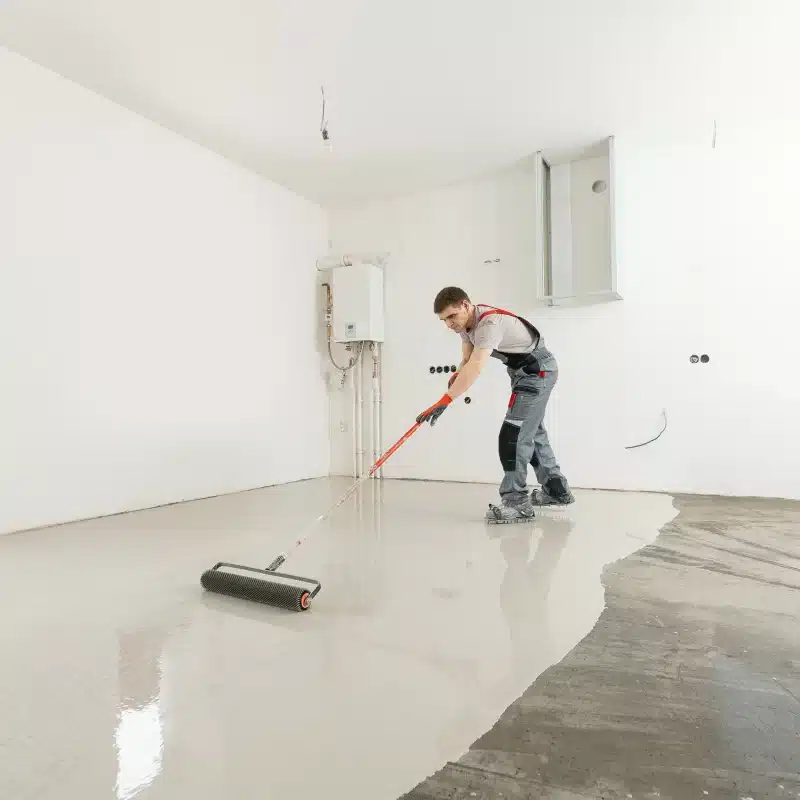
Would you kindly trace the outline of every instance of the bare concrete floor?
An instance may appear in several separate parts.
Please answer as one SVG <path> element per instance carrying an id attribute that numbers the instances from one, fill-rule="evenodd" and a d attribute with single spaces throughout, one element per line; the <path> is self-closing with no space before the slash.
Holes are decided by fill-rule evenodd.
<path id="1" fill-rule="evenodd" d="M 495 487 L 414 482 L 371 483 L 357 504 L 347 504 L 286 566 L 324 582 L 312 611 L 296 615 L 202 592 L 200 573 L 221 559 L 263 566 L 347 489 L 348 480 L 319 480 L 0 538 L 0 798 L 12 800 L 199 800 L 319 797 L 347 800 L 393 800 L 469 750 L 511 705 L 513 721 L 530 712 L 527 687 L 589 634 L 604 608 L 603 567 L 654 541 L 659 529 L 678 513 L 669 496 L 582 491 L 565 517 L 545 515 L 526 526 L 486 526 L 481 519 Z M 701 635 L 702 651 L 691 655 L 725 676 L 710 704 L 733 696 L 725 686 L 773 654 L 788 632 L 776 623 L 758 630 L 757 663 L 727 652 L 740 638 L 720 639 L 719 622 L 692 618 L 690 606 L 673 620 L 669 603 L 685 603 L 684 572 L 694 568 L 650 556 L 631 577 L 625 561 L 606 574 L 615 603 L 622 591 L 628 599 L 615 626 L 589 655 L 569 655 L 566 681 L 546 679 L 539 721 L 520 731 L 506 715 L 462 766 L 486 781 L 483 789 L 461 789 L 460 776 L 421 786 L 415 797 L 498 796 L 492 770 L 547 779 L 513 754 L 534 746 L 535 762 L 556 769 L 558 752 L 570 755 L 577 784 L 595 785 L 584 775 L 637 768 L 639 738 L 631 735 L 630 752 L 608 748 L 618 734 L 583 742 L 586 724 L 604 731 L 603 702 L 623 726 L 641 694 L 629 693 L 645 654 L 644 630 L 651 636 L 659 668 L 673 675 L 688 642 Z M 730 601 L 745 602 L 757 621 L 766 599 L 787 614 L 783 588 L 765 584 L 761 600 L 737 589 L 742 579 L 728 575 Z M 753 739 L 733 737 L 742 706 L 736 697 L 721 728 L 731 740 L 729 753 L 745 752 Z M 753 697 L 786 697 L 800 689 L 782 669 L 782 689 L 768 682 Z M 667 725 L 652 702 L 651 743 Z M 777 718 L 760 723 L 785 732 L 789 721 Z M 651 611 L 653 592 L 674 594 Z M 768 547 L 787 551 L 788 545 L 777 532 Z M 605 652 L 604 672 L 591 664 Z M 726 538 L 707 533 L 719 545 L 731 547 Z M 626 620 L 644 627 L 630 635 Z"/>
<path id="2" fill-rule="evenodd" d="M 491 798 L 658 798 L 662 800 L 717 798 L 800 798 L 800 503 L 744 499 L 681 497 L 674 501 L 681 514 L 665 528 L 656 542 L 606 569 L 603 576 L 608 605 L 590 634 L 558 664 L 550 668 L 502 714 L 498 722 L 473 744 L 466 756 L 448 764 L 406 796 L 406 800 L 487 800 Z"/>

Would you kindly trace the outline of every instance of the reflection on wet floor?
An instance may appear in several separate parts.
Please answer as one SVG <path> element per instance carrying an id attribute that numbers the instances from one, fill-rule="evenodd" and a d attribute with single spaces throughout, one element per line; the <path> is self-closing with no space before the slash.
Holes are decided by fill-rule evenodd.
<path id="1" fill-rule="evenodd" d="M 162 669 L 162 651 L 167 637 L 163 627 L 149 630 L 125 631 L 119 633 L 119 708 L 115 742 L 118 763 L 116 789 L 117 800 L 128 800 L 154 782 L 161 770 L 164 746 L 164 734 L 160 704 Z"/>
<path id="2" fill-rule="evenodd" d="M 292 572 L 319 578 L 324 586 L 310 613 L 295 614 L 202 592 L 200 572 L 220 560 L 263 566 L 282 550 L 293 534 L 340 495 L 348 483 L 332 478 L 0 538 L 0 585 L 4 596 L 2 638 L 1 686 L 7 687 L 0 710 L 0 775 L 8 776 L 5 797 L 107 800 L 235 797 L 240 800 L 309 795 L 365 800 L 392 800 L 468 748 L 541 672 L 565 656 L 591 629 L 603 607 L 602 567 L 649 542 L 675 513 L 668 496 L 585 492 L 565 515 L 543 513 L 530 525 L 486 526 L 477 496 L 492 498 L 492 487 L 403 481 L 371 482 L 291 558 Z M 48 592 L 16 606 L 8 598 L 25 596 L 26 577 L 35 569 Z"/>

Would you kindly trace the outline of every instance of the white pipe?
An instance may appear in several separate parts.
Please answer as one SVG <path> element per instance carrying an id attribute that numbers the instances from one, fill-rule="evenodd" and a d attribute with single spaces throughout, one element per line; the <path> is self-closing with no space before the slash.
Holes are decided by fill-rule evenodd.
<path id="1" fill-rule="evenodd" d="M 373 369 L 371 390 L 372 394 L 372 452 L 373 464 L 377 462 L 380 454 L 379 449 L 379 416 L 378 405 L 380 394 L 378 379 L 378 358 L 377 343 L 372 343 L 372 351 Z"/>
<path id="2" fill-rule="evenodd" d="M 356 373 L 355 369 L 351 369 L 350 372 L 351 382 L 353 386 L 353 406 L 352 410 L 353 414 L 352 432 L 353 446 L 353 477 L 358 479 L 358 440 L 356 436 Z"/>
<path id="3" fill-rule="evenodd" d="M 363 473 L 363 367 L 363 343 L 360 343 L 360 347 L 355 368 L 355 372 L 357 404 L 357 477 L 361 477 Z"/>
<path id="4" fill-rule="evenodd" d="M 364 431 L 364 441 L 363 445 L 365 470 L 369 468 L 375 461 L 369 461 L 373 451 L 373 438 L 372 433 L 373 429 L 372 420 L 372 410 L 370 401 L 370 397 L 365 396 L 362 402 L 362 406 L 364 410 L 364 417 L 362 422 Z M 371 382 L 368 385 L 369 394 L 372 395 Z M 370 351 L 372 348 L 372 342 L 369 343 Z"/>
<path id="5" fill-rule="evenodd" d="M 367 447 L 368 429 L 366 425 L 365 414 L 364 370 L 363 347 L 362 345 L 362 356 L 360 360 L 360 376 L 361 384 L 360 393 L 362 442 L 361 445 L 361 459 L 360 463 L 362 475 L 366 473 L 371 465 L 365 464 L 369 454 Z"/>
<path id="6" fill-rule="evenodd" d="M 382 342 L 377 343 L 378 373 L 377 388 L 377 409 L 378 419 L 377 423 L 378 451 L 381 456 L 384 452 L 383 415 L 383 383 Z M 378 477 L 383 478 L 383 467 L 378 472 Z"/>
<path id="7" fill-rule="evenodd" d="M 362 413 L 363 409 L 362 400 L 362 386 L 361 351 L 359 353 L 354 371 L 355 373 L 357 406 L 356 410 L 357 418 L 357 459 L 358 477 L 361 477 L 363 473 L 362 463 L 363 441 L 363 420 Z"/>

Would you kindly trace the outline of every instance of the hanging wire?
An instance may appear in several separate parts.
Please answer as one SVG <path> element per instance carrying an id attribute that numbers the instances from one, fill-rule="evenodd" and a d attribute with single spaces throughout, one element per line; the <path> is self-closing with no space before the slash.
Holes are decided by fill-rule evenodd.
<path id="1" fill-rule="evenodd" d="M 330 360 L 334 367 L 344 375 L 353 367 L 361 355 L 363 348 L 363 342 L 359 343 L 359 345 L 356 356 L 350 358 L 348 365 L 344 367 L 338 365 L 333 355 L 331 339 L 329 335 L 328 340 L 328 352 Z"/>
<path id="2" fill-rule="evenodd" d="M 645 446 L 655 441 L 660 438 L 667 428 L 667 415 L 666 410 L 662 410 L 662 414 L 664 418 L 664 426 L 658 435 L 651 439 L 642 443 L 631 446 L 626 446 L 625 449 L 630 450 Z"/>
<path id="3" fill-rule="evenodd" d="M 329 142 L 329 133 L 327 127 L 327 121 L 325 113 L 326 105 L 324 86 L 321 86 L 322 102 L 322 108 L 320 129 L 323 141 L 327 145 Z"/>
<path id="4" fill-rule="evenodd" d="M 341 374 L 343 380 L 349 370 L 353 368 L 363 349 L 363 342 L 359 342 L 359 348 L 356 356 L 350 358 L 347 366 L 342 367 L 337 363 L 333 354 L 332 345 L 332 326 L 330 321 L 330 317 L 332 313 L 332 301 L 331 288 L 329 283 L 323 283 L 322 285 L 326 290 L 327 299 L 326 304 L 326 328 L 327 348 L 329 357 L 332 364 Z"/>

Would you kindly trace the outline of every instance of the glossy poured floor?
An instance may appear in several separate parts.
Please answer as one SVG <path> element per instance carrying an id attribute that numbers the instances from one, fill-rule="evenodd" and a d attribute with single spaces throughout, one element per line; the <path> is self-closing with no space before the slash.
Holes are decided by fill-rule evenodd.
<path id="1" fill-rule="evenodd" d="M 320 797 L 353 800 L 393 800 L 465 752 L 545 669 L 562 660 L 593 627 L 604 606 L 602 567 L 647 545 L 677 512 L 670 496 L 578 491 L 578 502 L 563 514 L 547 513 L 528 525 L 486 526 L 481 517 L 496 491 L 492 486 L 399 481 L 373 482 L 318 529 L 318 535 L 290 557 L 287 570 L 321 579 L 324 587 L 310 612 L 294 614 L 202 592 L 199 574 L 220 559 L 263 567 L 349 487 L 347 478 L 307 482 L 3 537 L 0 545 L 0 797 L 18 800 L 182 800 Z"/>

